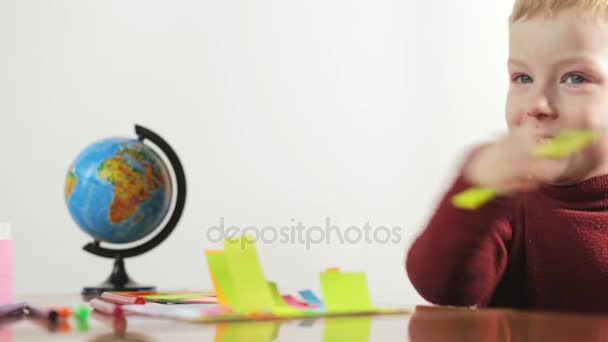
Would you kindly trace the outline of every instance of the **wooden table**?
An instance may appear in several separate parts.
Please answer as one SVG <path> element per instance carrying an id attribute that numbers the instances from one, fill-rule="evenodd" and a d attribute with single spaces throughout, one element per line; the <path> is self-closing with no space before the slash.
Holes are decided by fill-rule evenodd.
<path id="1" fill-rule="evenodd" d="M 459 308 L 418 307 L 412 314 L 385 316 L 355 317 L 277 322 L 231 323 L 227 324 L 200 324 L 136 317 L 128 317 L 124 319 L 114 319 L 95 314 L 91 317 L 87 331 L 79 331 L 73 320 L 51 328 L 39 322 L 25 319 L 9 324 L 0 324 L 0 342 L 11 341 L 210 341 L 235 342 L 239 341 L 256 342 L 270 341 L 275 336 L 274 341 L 473 341 L 608 341 L 608 316 L 558 313 L 526 312 L 506 310 L 474 310 Z M 30 296 L 22 299 L 32 303 L 51 305 L 78 305 L 83 301 L 77 296 Z"/>

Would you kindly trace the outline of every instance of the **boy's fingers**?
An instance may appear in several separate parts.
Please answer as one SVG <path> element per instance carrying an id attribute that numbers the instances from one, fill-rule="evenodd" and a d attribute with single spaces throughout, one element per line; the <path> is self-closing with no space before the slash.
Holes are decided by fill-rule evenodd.
<path id="1" fill-rule="evenodd" d="M 534 178 L 530 178 L 524 177 L 526 178 L 521 178 L 513 179 L 497 189 L 497 193 L 504 195 L 507 195 L 519 192 L 532 190 L 537 188 L 540 184 L 540 182 Z"/>
<path id="2" fill-rule="evenodd" d="M 540 160 L 536 161 L 533 161 L 528 170 L 528 178 L 529 178 L 537 182 L 549 182 L 558 178 L 566 169 L 567 165 L 567 161 L 563 160 Z"/>

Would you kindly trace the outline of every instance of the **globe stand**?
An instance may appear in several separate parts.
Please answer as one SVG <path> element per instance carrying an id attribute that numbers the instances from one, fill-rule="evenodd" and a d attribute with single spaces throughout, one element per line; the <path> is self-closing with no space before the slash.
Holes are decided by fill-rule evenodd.
<path id="1" fill-rule="evenodd" d="M 126 291 L 130 292 L 137 291 L 155 291 L 155 286 L 143 286 L 138 284 L 132 280 L 126 271 L 123 258 L 121 257 L 117 257 L 114 262 L 114 266 L 110 275 L 103 283 L 93 287 L 84 287 L 82 291 L 82 296 L 86 298 L 92 298 L 100 296 L 105 291 Z"/>
<path id="2" fill-rule="evenodd" d="M 95 241 L 84 246 L 83 249 L 90 253 L 101 257 L 112 258 L 115 260 L 112 272 L 106 281 L 97 286 L 89 287 L 84 287 L 82 291 L 82 296 L 86 299 L 98 296 L 105 291 L 155 291 L 155 286 L 143 286 L 138 284 L 131 279 L 127 273 L 123 259 L 140 255 L 149 251 L 157 246 L 165 240 L 171 233 L 179 221 L 185 205 L 186 193 L 186 183 L 184 169 L 176 153 L 165 140 L 155 133 L 148 129 L 135 124 L 135 131 L 139 140 L 143 142 L 145 138 L 153 143 L 165 154 L 173 169 L 176 181 L 176 198 L 175 205 L 169 219 L 163 228 L 151 239 L 141 245 L 125 249 L 115 249 L 105 248 L 101 246 L 99 241 Z"/>

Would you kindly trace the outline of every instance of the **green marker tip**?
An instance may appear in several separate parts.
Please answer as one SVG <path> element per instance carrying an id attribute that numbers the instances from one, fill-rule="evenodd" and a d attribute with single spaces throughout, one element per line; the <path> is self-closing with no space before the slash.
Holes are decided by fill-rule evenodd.
<path id="1" fill-rule="evenodd" d="M 555 159 L 565 158 L 581 150 L 595 140 L 601 135 L 602 131 L 598 130 L 583 130 L 565 129 L 556 136 L 548 141 L 537 146 L 531 151 L 534 156 L 542 158 Z"/>

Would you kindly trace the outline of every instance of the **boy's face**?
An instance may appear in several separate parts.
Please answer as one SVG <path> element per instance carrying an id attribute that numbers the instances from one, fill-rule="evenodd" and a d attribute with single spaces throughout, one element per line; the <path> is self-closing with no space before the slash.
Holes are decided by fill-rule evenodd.
<path id="1" fill-rule="evenodd" d="M 554 136 L 561 130 L 567 128 L 608 128 L 608 24 L 602 21 L 583 18 L 573 11 L 567 10 L 552 18 L 539 16 L 510 24 L 509 58 L 508 67 L 510 78 L 510 85 L 507 98 L 506 117 L 509 128 L 525 126 L 531 128 L 538 140 Z"/>

